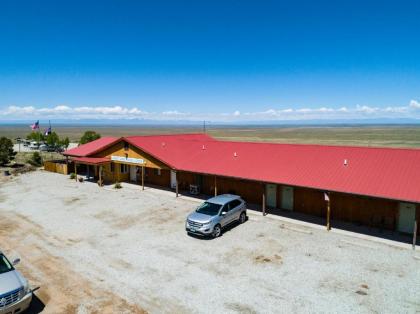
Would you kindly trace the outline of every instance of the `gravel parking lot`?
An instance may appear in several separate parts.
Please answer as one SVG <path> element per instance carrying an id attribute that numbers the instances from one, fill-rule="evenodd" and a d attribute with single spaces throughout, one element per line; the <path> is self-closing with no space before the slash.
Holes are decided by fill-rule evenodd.
<path id="1" fill-rule="evenodd" d="M 22 260 L 20 268 L 33 284 L 41 286 L 38 295 L 46 313 L 117 313 L 140 313 L 144 311 L 155 313 L 259 313 L 302 312 L 415 313 L 420 311 L 420 253 L 379 243 L 350 237 L 251 214 L 245 224 L 231 228 L 216 240 L 204 240 L 185 235 L 184 224 L 186 215 L 196 207 L 199 202 L 185 198 L 175 198 L 173 193 L 150 188 L 144 191 L 138 186 L 126 185 L 119 191 L 110 187 L 100 188 L 94 183 L 77 183 L 66 176 L 40 171 L 5 179 L 0 185 L 0 247 L 10 256 L 20 256 Z"/>

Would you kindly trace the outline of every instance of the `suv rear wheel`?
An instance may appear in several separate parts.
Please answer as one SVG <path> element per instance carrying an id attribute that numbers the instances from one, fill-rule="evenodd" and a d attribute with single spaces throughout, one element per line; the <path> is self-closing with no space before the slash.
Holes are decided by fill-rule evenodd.
<path id="1" fill-rule="evenodd" d="M 220 236 L 222 232 L 221 226 L 219 224 L 217 225 L 213 228 L 213 230 L 212 234 L 213 238 L 216 238 Z"/>

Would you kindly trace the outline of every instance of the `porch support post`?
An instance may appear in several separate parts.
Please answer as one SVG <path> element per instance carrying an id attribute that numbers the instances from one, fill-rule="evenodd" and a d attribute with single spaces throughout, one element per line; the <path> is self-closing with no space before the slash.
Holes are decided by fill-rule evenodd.
<path id="1" fill-rule="evenodd" d="M 175 170 L 175 175 L 176 189 L 176 197 L 180 196 L 179 195 L 178 179 L 177 173 Z"/>
<path id="2" fill-rule="evenodd" d="M 99 168 L 99 181 L 101 187 L 102 185 L 102 165 L 100 165 Z"/>
<path id="3" fill-rule="evenodd" d="M 142 190 L 144 190 L 144 173 L 145 171 L 144 166 L 142 166 L 141 177 Z"/>
<path id="4" fill-rule="evenodd" d="M 77 164 L 78 163 L 74 162 L 74 165 L 75 179 L 77 183 Z"/>
<path id="5" fill-rule="evenodd" d="M 331 226 L 330 219 L 331 214 L 330 201 L 330 197 L 329 193 L 325 193 L 326 196 L 325 197 L 327 204 L 327 231 L 330 231 L 331 230 Z"/>
<path id="6" fill-rule="evenodd" d="M 413 244 L 412 247 L 414 251 L 415 249 L 415 248 L 417 240 L 417 233 L 418 223 L 416 218 L 415 217 L 414 226 L 413 240 Z"/>
<path id="7" fill-rule="evenodd" d="M 117 163 L 116 163 L 115 167 L 117 171 L 116 170 L 117 174 L 117 182 L 120 182 L 120 178 L 121 164 Z"/>
<path id="8" fill-rule="evenodd" d="M 215 176 L 214 179 L 214 195 L 217 196 L 217 176 Z"/>
<path id="9" fill-rule="evenodd" d="M 264 217 L 266 214 L 266 197 L 265 193 L 266 187 L 265 189 L 265 184 L 263 184 L 262 187 L 262 213 Z"/>

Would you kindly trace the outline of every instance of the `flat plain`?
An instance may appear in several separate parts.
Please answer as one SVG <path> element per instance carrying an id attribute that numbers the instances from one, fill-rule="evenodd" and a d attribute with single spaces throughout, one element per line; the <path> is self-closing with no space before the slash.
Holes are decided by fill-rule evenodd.
<path id="1" fill-rule="evenodd" d="M 420 125 L 354 125 L 332 126 L 230 126 L 208 125 L 205 131 L 210 135 L 221 140 L 248 141 L 259 141 L 283 143 L 293 143 L 337 145 L 375 146 L 396 147 L 420 147 Z M 57 132 L 60 137 L 68 137 L 73 142 L 77 142 L 85 130 L 93 130 L 104 136 L 114 136 L 147 135 L 181 133 L 203 132 L 203 126 L 146 126 L 142 125 L 134 126 L 120 125 L 110 126 L 88 125 L 53 125 L 53 130 Z M 17 137 L 25 137 L 30 131 L 29 125 L 0 125 L 0 136 L 5 136 L 13 139 Z"/>

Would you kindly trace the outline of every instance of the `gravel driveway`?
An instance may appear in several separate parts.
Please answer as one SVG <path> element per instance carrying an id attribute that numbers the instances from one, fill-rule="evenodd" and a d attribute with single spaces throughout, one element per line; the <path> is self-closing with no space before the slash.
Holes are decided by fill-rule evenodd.
<path id="1" fill-rule="evenodd" d="M 89 313 L 99 308 L 101 313 L 108 312 L 195 313 L 253 313 L 306 312 L 413 313 L 420 312 L 420 260 L 414 257 L 418 252 L 292 224 L 252 214 L 245 224 L 232 228 L 216 240 L 203 240 L 185 235 L 184 224 L 185 216 L 197 206 L 198 202 L 185 198 L 175 198 L 173 193 L 149 188 L 142 192 L 139 186 L 126 186 L 116 191 L 110 187 L 100 188 L 94 183 L 77 183 L 66 176 L 40 171 L 15 177 L 0 184 L 0 244 L 6 253 L 22 256 L 21 270 L 36 284 L 42 285 L 38 296 L 45 305 L 45 312 Z"/>

